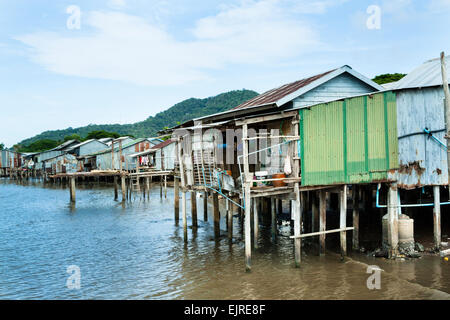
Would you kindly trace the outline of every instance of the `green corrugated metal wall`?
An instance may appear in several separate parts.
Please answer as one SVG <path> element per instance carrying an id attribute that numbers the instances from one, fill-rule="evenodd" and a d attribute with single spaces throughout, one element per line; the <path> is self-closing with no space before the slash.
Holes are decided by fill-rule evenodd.
<path id="1" fill-rule="evenodd" d="M 361 183 L 387 179 L 387 170 L 398 167 L 397 121 L 396 116 L 396 98 L 394 92 L 385 92 L 361 97 L 357 97 L 319 105 L 309 108 L 311 109 L 300 109 L 301 163 L 302 186 L 337 184 L 342 183 Z"/>

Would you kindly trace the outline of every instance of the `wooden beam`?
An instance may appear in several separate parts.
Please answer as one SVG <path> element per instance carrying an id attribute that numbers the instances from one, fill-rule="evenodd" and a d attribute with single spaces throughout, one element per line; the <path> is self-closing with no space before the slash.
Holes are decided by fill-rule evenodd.
<path id="1" fill-rule="evenodd" d="M 337 233 L 354 230 L 354 227 L 345 227 L 347 228 L 343 228 L 328 230 L 315 232 L 304 234 L 302 234 L 298 236 L 291 236 L 290 238 L 294 239 L 297 238 L 303 238 L 323 235 L 326 234 Z"/>
<path id="2" fill-rule="evenodd" d="M 298 112 L 296 111 L 290 111 L 286 112 L 280 112 L 279 114 L 269 115 L 245 119 L 236 121 L 236 126 L 240 126 L 252 124 L 262 122 L 274 121 L 285 118 L 294 117 L 298 116 Z"/>

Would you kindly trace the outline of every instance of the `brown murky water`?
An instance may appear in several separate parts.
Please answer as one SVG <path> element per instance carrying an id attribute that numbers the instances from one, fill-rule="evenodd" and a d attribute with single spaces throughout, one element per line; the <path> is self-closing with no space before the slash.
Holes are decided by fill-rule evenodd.
<path id="1" fill-rule="evenodd" d="M 342 262 L 338 254 L 330 252 L 324 257 L 317 256 L 314 249 L 306 250 L 301 269 L 293 268 L 293 243 L 289 238 L 290 226 L 280 226 L 280 236 L 272 243 L 269 227 L 261 226 L 259 248 L 253 251 L 253 268 L 251 274 L 244 271 L 244 245 L 242 241 L 239 219 L 234 219 L 235 237 L 231 245 L 223 229 L 223 237 L 218 241 L 214 241 L 212 219 L 204 223 L 201 201 L 198 206 L 199 230 L 189 229 L 189 243 L 184 245 L 182 227 L 173 223 L 173 194 L 170 188 L 167 199 L 159 199 L 159 188 L 152 189 L 150 201 L 137 197 L 124 206 L 114 201 L 111 186 L 80 187 L 77 191 L 77 203 L 75 208 L 68 204 L 68 190 L 59 186 L 44 186 L 38 182 L 30 182 L 25 185 L 19 185 L 3 179 L 0 184 L 0 299 L 6 299 L 450 299 L 450 263 L 436 256 L 426 256 L 421 259 L 401 262 L 369 257 L 355 253 Z M 81 272 L 81 289 L 72 291 L 66 287 L 68 265 L 78 265 Z M 381 269 L 381 290 L 368 290 L 368 265 L 378 265 Z"/>

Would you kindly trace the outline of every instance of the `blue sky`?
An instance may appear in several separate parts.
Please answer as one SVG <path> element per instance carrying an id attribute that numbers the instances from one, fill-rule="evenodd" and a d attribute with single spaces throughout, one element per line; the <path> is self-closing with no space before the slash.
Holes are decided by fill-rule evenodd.
<path id="1" fill-rule="evenodd" d="M 383 73 L 408 72 L 428 59 L 437 57 L 442 50 L 450 53 L 450 35 L 447 30 L 450 17 L 450 0 L 369 0 L 234 0 L 228 1 L 206 0 L 153 0 L 0 0 L 0 98 L 1 104 L 0 141 L 8 146 L 46 130 L 83 126 L 92 123 L 127 123 L 140 121 L 190 97 L 204 98 L 226 91 L 245 88 L 262 92 L 285 83 L 347 64 L 368 77 Z M 367 21 L 371 15 L 366 11 L 371 4 L 381 8 L 381 24 L 379 29 L 368 29 Z M 78 21 L 66 9 L 73 4 L 81 9 L 80 28 L 68 28 L 68 22 Z"/>

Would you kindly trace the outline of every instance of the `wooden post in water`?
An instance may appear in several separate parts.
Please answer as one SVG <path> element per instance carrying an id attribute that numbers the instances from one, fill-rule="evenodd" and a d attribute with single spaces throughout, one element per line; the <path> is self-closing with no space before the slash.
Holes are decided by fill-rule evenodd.
<path id="1" fill-rule="evenodd" d="M 295 182 L 294 187 L 295 198 L 294 213 L 294 236 L 301 236 L 301 226 L 303 211 L 305 203 L 305 198 L 304 193 L 300 196 L 300 189 L 299 182 Z M 298 146 L 297 141 L 294 141 L 289 144 L 293 145 L 291 149 L 292 151 L 291 157 L 293 160 L 293 168 L 292 172 L 294 178 L 300 178 L 300 162 Z M 295 266 L 300 268 L 301 258 L 301 238 L 297 238 L 294 240 L 295 254 Z M 294 127 L 294 131 L 297 135 L 299 132 L 299 123 L 298 119 L 293 120 Z"/>
<path id="2" fill-rule="evenodd" d="M 254 248 L 258 248 L 258 244 L 259 226 L 259 198 L 253 198 L 253 221 L 254 241 Z"/>
<path id="3" fill-rule="evenodd" d="M 126 200 L 126 179 L 124 175 L 121 175 L 121 184 L 122 198 L 122 202 L 125 202 Z"/>
<path id="4" fill-rule="evenodd" d="M 322 231 L 326 231 L 326 208 L 327 210 L 326 196 L 327 194 L 325 190 L 320 190 L 319 193 L 319 231 L 324 232 Z M 319 236 L 320 254 L 320 255 L 324 255 L 325 254 L 325 250 L 326 234 L 322 234 Z"/>
<path id="5" fill-rule="evenodd" d="M 245 198 L 244 202 L 245 208 L 244 229 L 245 227 L 244 235 L 245 233 L 245 258 L 246 270 L 247 272 L 251 271 L 251 200 L 250 187 L 250 183 L 246 182 L 244 188 Z M 245 160 L 245 155 L 244 158 Z"/>
<path id="6" fill-rule="evenodd" d="M 70 201 L 73 203 L 77 202 L 76 201 L 76 190 L 75 177 L 70 177 Z"/>
<path id="7" fill-rule="evenodd" d="M 220 236 L 220 218 L 219 201 L 218 194 L 215 192 L 213 192 L 213 210 L 214 228 L 214 232 L 216 240 L 218 240 Z"/>
<path id="8" fill-rule="evenodd" d="M 248 136 L 248 125 L 244 123 L 242 132 L 243 150 L 243 160 L 244 174 L 243 178 L 244 188 L 244 192 L 245 222 L 244 221 L 245 229 L 245 263 L 247 272 L 251 271 L 251 208 L 251 183 L 249 177 L 250 176 L 249 169 L 248 146 L 249 146 L 247 138 Z"/>
<path id="9" fill-rule="evenodd" d="M 440 250 L 441 242 L 441 215 L 440 194 L 440 186 L 433 186 L 434 200 L 433 216 L 434 228 L 434 245 L 436 250 Z"/>
<path id="10" fill-rule="evenodd" d="M 353 185 L 352 193 L 353 199 L 353 225 L 354 229 L 352 233 L 352 246 L 353 250 L 359 250 L 359 186 L 357 185 Z"/>
<path id="11" fill-rule="evenodd" d="M 174 177 L 174 208 L 175 222 L 177 226 L 179 222 L 179 179 L 176 177 Z"/>
<path id="12" fill-rule="evenodd" d="M 148 201 L 150 198 L 150 179 L 151 178 L 147 177 L 145 179 L 145 190 Z"/>
<path id="13" fill-rule="evenodd" d="M 347 185 L 344 185 L 342 190 L 339 194 L 340 198 L 340 228 L 344 230 L 347 226 L 346 220 L 347 216 Z M 346 232 L 345 230 L 340 233 L 340 238 L 341 256 L 343 257 L 347 255 L 347 243 Z"/>
<path id="14" fill-rule="evenodd" d="M 318 224 L 319 220 L 319 211 L 317 199 L 317 191 L 312 191 L 311 194 L 312 210 L 311 217 L 311 232 L 313 232 L 317 231 Z"/>
<path id="15" fill-rule="evenodd" d="M 204 191 L 203 204 L 204 221 L 208 221 L 208 192 L 206 191 Z"/>
<path id="16" fill-rule="evenodd" d="M 117 201 L 118 199 L 118 180 L 117 176 L 115 176 L 113 177 L 114 183 L 113 181 L 114 187 L 114 200 Z"/>
<path id="17" fill-rule="evenodd" d="M 165 175 L 164 178 L 164 195 L 166 199 L 167 197 L 167 175 Z"/>
<path id="18" fill-rule="evenodd" d="M 227 221 L 227 225 L 228 237 L 231 241 L 233 237 L 233 204 L 226 200 Z"/>
<path id="19" fill-rule="evenodd" d="M 392 258 L 396 256 L 398 251 L 398 191 L 396 182 L 389 185 L 388 196 L 388 208 L 387 206 L 388 214 L 388 243 L 390 248 L 389 251 L 389 258 Z"/>
<path id="20" fill-rule="evenodd" d="M 195 190 L 190 192 L 191 196 L 191 209 L 192 225 L 195 229 L 196 228 L 198 227 L 197 216 L 197 203 L 196 194 Z"/>
<path id="21" fill-rule="evenodd" d="M 275 241 L 276 237 L 277 229 L 276 208 L 276 205 L 277 199 L 273 198 L 272 197 L 271 206 L 271 229 L 272 241 Z"/>
<path id="22" fill-rule="evenodd" d="M 177 145 L 178 151 L 178 155 L 180 170 L 181 183 L 182 193 L 182 216 L 183 224 L 184 238 L 184 242 L 187 243 L 188 239 L 187 224 L 187 220 L 186 195 L 185 182 L 184 161 L 184 155 L 182 154 L 181 139 L 182 138 L 178 138 Z"/>

